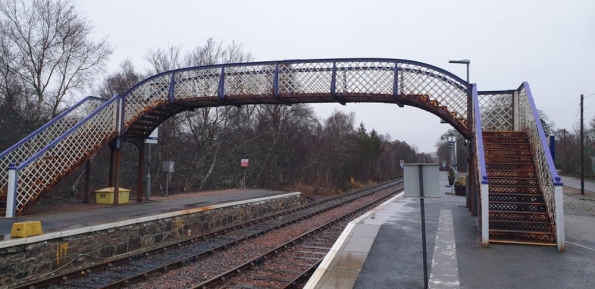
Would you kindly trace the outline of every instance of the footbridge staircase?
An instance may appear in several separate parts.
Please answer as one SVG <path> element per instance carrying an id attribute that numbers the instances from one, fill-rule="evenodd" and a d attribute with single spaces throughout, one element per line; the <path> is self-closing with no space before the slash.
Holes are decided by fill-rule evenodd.
<path id="1" fill-rule="evenodd" d="M 19 142 L 0 154 L 0 208 L 5 208 L 3 215 L 13 217 L 24 213 L 68 175 L 95 155 L 104 147 L 109 146 L 113 156 L 110 168 L 110 185 L 119 188 L 119 154 L 122 143 L 126 141 L 134 142 L 139 148 L 139 160 L 142 160 L 143 140 L 166 119 L 180 112 L 197 108 L 234 105 L 265 104 L 327 103 L 374 102 L 413 106 L 435 114 L 449 124 L 470 141 L 470 184 L 472 212 L 477 215 L 483 245 L 493 242 L 503 242 L 557 245 L 560 250 L 564 250 L 564 236 L 561 183 L 545 144 L 545 138 L 528 83 L 523 83 L 517 90 L 478 92 L 475 84 L 470 84 L 449 72 L 434 66 L 411 60 L 366 58 L 362 59 L 341 59 L 297 60 L 228 64 L 186 68 L 166 72 L 147 78 L 124 93 L 108 100 L 92 97 L 85 98 Z M 138 191 L 142 191 L 143 166 L 139 165 Z"/>

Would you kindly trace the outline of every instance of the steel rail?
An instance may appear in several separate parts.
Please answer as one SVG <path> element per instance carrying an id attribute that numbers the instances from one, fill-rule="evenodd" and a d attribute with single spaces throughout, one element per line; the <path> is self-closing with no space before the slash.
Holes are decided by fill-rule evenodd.
<path id="1" fill-rule="evenodd" d="M 102 271 L 118 265 L 122 265 L 138 259 L 162 253 L 179 247 L 191 245 L 199 241 L 207 240 L 237 229 L 252 226 L 266 221 L 309 209 L 326 204 L 330 202 L 353 197 L 352 202 L 357 197 L 374 193 L 374 190 L 379 190 L 396 185 L 403 180 L 397 180 L 384 183 L 350 193 L 328 198 L 279 213 L 267 216 L 231 227 L 222 229 L 206 234 L 192 237 L 146 250 L 129 254 L 125 254 L 120 258 L 110 260 L 89 266 L 86 268 L 74 270 L 45 279 L 20 285 L 14 288 L 35 288 L 44 287 L 83 277 L 93 272 Z M 156 272 L 164 269 L 160 267 L 131 277 L 127 280 L 123 279 L 113 283 L 107 286 L 114 285 L 111 287 L 102 287 L 105 288 L 118 288 L 118 284 L 123 285 L 139 281 L 147 277 L 148 273 Z M 202 253 L 206 253 L 211 254 L 218 250 L 223 250 L 235 243 L 241 242 L 236 240 Z M 195 256 L 178 261 L 181 264 L 200 258 Z M 175 268 L 177 262 L 173 262 L 163 267 Z M 262 232 L 258 232 L 243 239 L 247 239 L 262 234 Z"/>
<path id="2" fill-rule="evenodd" d="M 237 267 L 190 288 L 199 289 L 204 289 L 216 286 L 235 276 L 256 266 L 255 264 L 260 261 L 271 257 L 278 254 L 294 245 L 299 241 L 316 233 L 320 232 L 329 227 L 351 216 L 378 204 L 379 203 L 391 197 L 402 190 L 402 187 L 392 192 L 358 208 L 342 216 L 336 218 L 291 240 Z M 295 282 L 299 282 L 302 277 L 312 271 L 312 267 L 310 267 L 304 271 L 297 277 L 284 286 L 284 288 L 292 288 L 295 284 Z M 321 258 L 315 262 L 319 263 L 325 258 Z"/>
<path id="3" fill-rule="evenodd" d="M 292 219 L 277 225 L 242 238 L 237 239 L 224 244 L 210 250 L 199 253 L 193 256 L 187 257 L 144 272 L 112 283 L 98 288 L 104 289 L 111 288 L 120 288 L 132 283 L 133 283 L 148 279 L 152 273 L 166 272 L 172 269 L 181 267 L 190 262 L 197 261 L 213 254 L 216 252 L 227 250 L 229 248 L 242 242 L 259 236 L 264 234 L 304 220 L 354 201 L 357 199 L 355 197 L 354 199 L 350 199 L 343 203 L 336 204 L 322 209 L 298 218 Z M 380 185 L 378 190 L 365 193 L 357 197 L 367 196 L 375 193 L 380 190 L 386 189 L 386 185 Z M 389 186 L 394 186 L 399 183 L 396 183 Z M 267 219 L 274 219 L 272 216 Z"/>

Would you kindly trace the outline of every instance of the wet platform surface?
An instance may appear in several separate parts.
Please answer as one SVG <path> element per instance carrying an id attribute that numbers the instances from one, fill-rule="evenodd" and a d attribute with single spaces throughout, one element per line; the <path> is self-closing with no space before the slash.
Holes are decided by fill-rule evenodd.
<path id="1" fill-rule="evenodd" d="M 165 197 L 152 196 L 150 202 L 137 202 L 131 199 L 127 204 L 113 205 L 100 205 L 93 203 L 86 205 L 76 205 L 77 210 L 70 210 L 55 213 L 27 215 L 14 218 L 0 218 L 0 239 L 8 240 L 13 223 L 27 221 L 41 221 L 44 233 L 56 232 L 121 221 L 179 211 L 190 210 L 194 208 L 226 203 L 288 194 L 289 192 L 281 191 L 240 189 L 242 190 L 232 190 L 212 191 L 186 194 L 172 195 Z"/>
<path id="2" fill-rule="evenodd" d="M 557 247 L 499 244 L 491 244 L 486 248 L 481 246 L 481 235 L 476 225 L 477 217 L 471 215 L 465 203 L 465 197 L 450 194 L 450 188 L 446 186 L 446 173 L 440 173 L 440 183 L 441 197 L 436 199 L 425 199 L 428 273 L 431 277 L 429 288 L 595 288 L 595 212 L 590 216 L 573 216 L 566 220 L 567 243 L 565 252 L 558 252 Z M 305 288 L 424 288 L 420 207 L 419 199 L 398 196 L 350 223 Z M 448 215 L 452 221 L 449 225 Z"/>

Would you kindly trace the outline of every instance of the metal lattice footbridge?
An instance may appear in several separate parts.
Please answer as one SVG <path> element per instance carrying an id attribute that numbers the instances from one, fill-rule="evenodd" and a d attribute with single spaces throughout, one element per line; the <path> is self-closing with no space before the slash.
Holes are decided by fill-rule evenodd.
<path id="1" fill-rule="evenodd" d="M 142 142 L 154 129 L 171 116 L 189 109 L 232 105 L 318 103 L 378 102 L 418 107 L 436 115 L 451 125 L 471 142 L 470 188 L 472 201 L 472 211 L 477 214 L 482 233 L 482 242 L 485 246 L 491 241 L 527 243 L 556 244 L 560 250 L 564 250 L 564 236 L 561 183 L 545 144 L 545 138 L 528 83 L 524 83 L 516 90 L 478 92 L 475 84 L 470 84 L 449 72 L 434 66 L 414 61 L 394 59 L 327 59 L 323 60 L 303 60 L 226 64 L 179 69 L 155 75 L 137 84 L 122 95 L 118 95 L 108 100 L 88 96 L 19 142 L 0 154 L 0 198 L 7 217 L 22 214 L 70 173 L 90 159 L 108 144 L 114 156 L 110 174 L 110 185 L 118 189 L 119 153 L 123 140 L 135 141 L 140 148 L 142 160 Z M 139 178 L 139 192 L 143 182 Z"/>

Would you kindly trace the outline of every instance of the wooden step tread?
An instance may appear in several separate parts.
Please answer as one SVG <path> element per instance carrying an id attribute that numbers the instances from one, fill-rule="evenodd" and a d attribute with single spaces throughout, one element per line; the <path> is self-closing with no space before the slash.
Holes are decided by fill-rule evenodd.
<path id="1" fill-rule="evenodd" d="M 540 193 L 509 193 L 493 192 L 489 192 L 489 195 L 494 195 L 513 196 L 517 196 L 534 197 L 542 197 L 544 196 Z"/>
<path id="2" fill-rule="evenodd" d="M 515 177 L 497 176 L 489 176 L 489 173 L 488 175 L 488 179 L 503 179 L 520 180 L 537 180 L 537 177 Z M 506 172 L 508 172 L 507 170 Z"/>
<path id="3" fill-rule="evenodd" d="M 541 246 L 556 246 L 558 245 L 554 242 L 535 242 L 525 241 L 507 240 L 490 238 L 489 241 L 491 243 L 513 244 L 524 245 L 531 245 L 536 246 L 534 245 Z"/>
<path id="4" fill-rule="evenodd" d="M 550 214 L 547 212 L 543 212 L 525 211 L 516 211 L 498 210 L 489 210 L 489 213 L 498 213 L 515 214 Z"/>
<path id="5" fill-rule="evenodd" d="M 519 149 L 501 148 L 488 148 L 484 147 L 484 151 L 514 151 L 525 152 L 529 152 L 530 154 L 531 150 L 529 149 Z"/>
<path id="6" fill-rule="evenodd" d="M 484 149 L 486 145 L 527 145 L 529 144 L 528 140 L 527 142 L 488 142 L 484 141 Z"/>
<path id="7" fill-rule="evenodd" d="M 487 164 L 502 165 L 534 165 L 534 163 L 532 162 L 517 162 L 513 163 L 497 162 L 490 162 L 486 161 L 486 166 Z M 489 169 L 488 170 L 489 172 Z"/>
<path id="8" fill-rule="evenodd" d="M 524 188 L 539 188 L 539 185 L 521 185 L 499 184 L 491 184 L 490 182 L 489 186 L 492 187 L 492 186 L 499 187 L 507 187 Z"/>
<path id="9" fill-rule="evenodd" d="M 551 231 L 532 231 L 524 230 L 504 229 L 489 229 L 490 232 L 510 233 L 517 233 L 536 234 L 549 235 L 553 235 L 555 234 Z"/>
<path id="10" fill-rule="evenodd" d="M 543 224 L 550 225 L 551 223 L 547 221 L 533 221 L 515 220 L 497 219 L 490 219 L 489 221 L 490 223 L 494 222 L 503 223 L 517 223 L 536 224 Z"/>
<path id="11" fill-rule="evenodd" d="M 490 204 L 506 204 L 523 205 L 546 205 L 545 202 L 523 202 L 505 201 L 489 201 Z"/>

